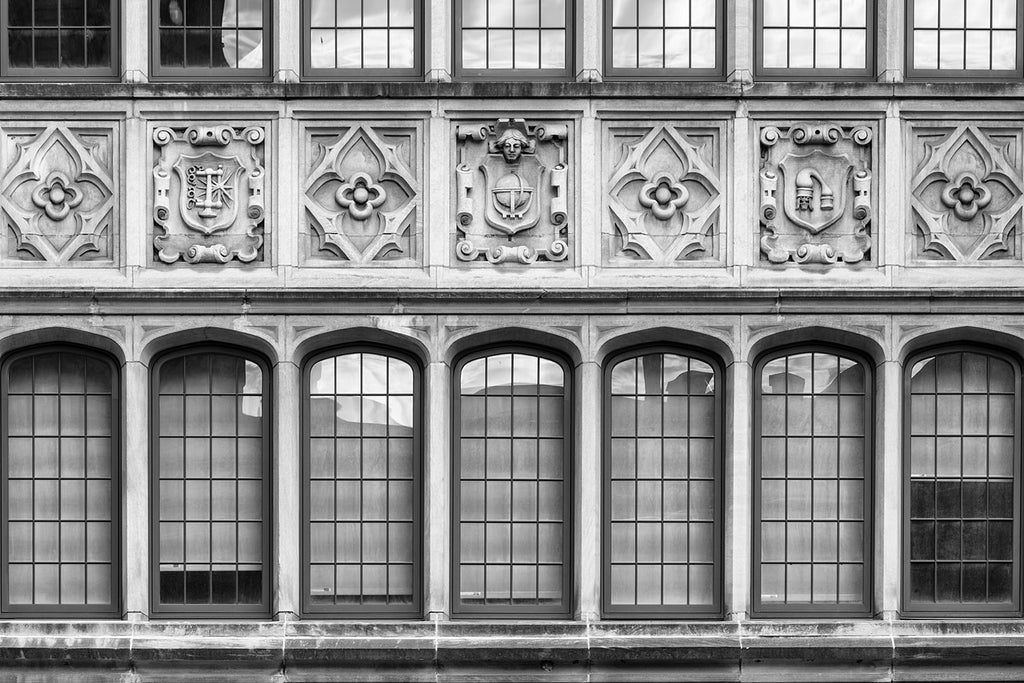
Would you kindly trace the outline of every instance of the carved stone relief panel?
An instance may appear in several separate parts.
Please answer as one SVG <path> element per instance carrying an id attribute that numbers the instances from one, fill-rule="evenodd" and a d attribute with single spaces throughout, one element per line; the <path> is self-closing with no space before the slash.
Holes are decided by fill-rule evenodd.
<path id="1" fill-rule="evenodd" d="M 765 125 L 760 128 L 759 216 L 761 260 L 774 264 L 788 263 L 829 265 L 841 262 L 849 264 L 871 261 L 872 231 L 876 214 L 875 129 L 874 123 L 842 124 L 827 122 L 801 122 L 784 125 Z"/>
<path id="2" fill-rule="evenodd" d="M 605 131 L 605 172 L 609 222 L 604 225 L 603 244 L 605 262 L 612 265 L 650 264 L 668 266 L 691 262 L 720 261 L 723 174 L 721 150 L 722 128 L 714 125 L 688 126 L 674 123 L 640 124 L 609 124 Z"/>
<path id="3" fill-rule="evenodd" d="M 30 262 L 39 265 L 95 264 L 112 265 L 119 260 L 119 192 L 120 126 L 116 122 L 66 125 L 43 123 L 5 124 L 0 132 L 0 151 L 3 161 L 3 178 L 0 182 L 0 200 L 4 222 L 2 260 L 9 263 Z"/>
<path id="4" fill-rule="evenodd" d="M 493 264 L 509 263 L 530 264 L 540 261 L 567 262 L 570 258 L 570 233 L 573 179 L 569 164 L 568 125 L 564 123 L 539 123 L 516 119 L 500 119 L 492 123 L 461 123 L 456 126 L 457 164 L 455 182 L 455 255 L 463 262 L 487 261 Z"/>
<path id="5" fill-rule="evenodd" d="M 910 149 L 912 174 L 910 178 L 911 223 L 908 244 L 911 259 L 954 263 L 1021 261 L 1021 218 L 1024 195 L 1024 133 L 1020 126 L 958 124 L 945 122 L 936 124 L 923 124 L 912 128 Z"/>
<path id="6" fill-rule="evenodd" d="M 155 261 L 171 264 L 181 261 L 191 264 L 208 263 L 223 264 L 235 260 L 242 263 L 263 262 L 266 203 L 264 188 L 269 187 L 264 166 L 266 129 L 261 126 L 246 127 L 215 124 L 185 126 L 162 126 L 152 130 L 157 160 L 153 169 L 153 218 L 156 228 L 153 240 Z"/>
<path id="7" fill-rule="evenodd" d="M 351 124 L 332 127 L 307 128 L 305 137 L 306 151 L 305 178 L 303 186 L 304 216 L 301 233 L 306 260 L 320 260 L 349 265 L 411 265 L 419 262 L 422 250 L 422 200 L 420 153 L 421 128 L 418 123 L 406 124 Z"/>

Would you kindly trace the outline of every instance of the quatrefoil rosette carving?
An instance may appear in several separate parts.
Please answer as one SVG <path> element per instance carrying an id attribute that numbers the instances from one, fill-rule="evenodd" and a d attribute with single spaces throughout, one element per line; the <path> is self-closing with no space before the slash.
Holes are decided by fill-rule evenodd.
<path id="1" fill-rule="evenodd" d="M 619 158 L 607 184 L 608 205 L 613 233 L 606 235 L 606 249 L 612 263 L 647 261 L 668 266 L 680 261 L 716 258 L 717 229 L 721 208 L 721 183 L 715 163 L 719 138 L 717 129 L 685 131 L 674 125 L 662 124 L 637 131 L 633 129 L 611 129 L 610 140 L 625 140 L 619 146 Z"/>
<path id="2" fill-rule="evenodd" d="M 39 130 L 5 130 L 4 142 L 13 146 L 10 162 L 0 184 L 0 202 L 12 242 L 12 252 L 6 256 L 21 260 L 31 260 L 60 265 L 73 261 L 108 259 L 113 257 L 110 234 L 115 207 L 114 188 L 117 184 L 110 162 L 113 146 L 113 129 L 76 128 L 51 125 Z"/>
<path id="3" fill-rule="evenodd" d="M 336 136 L 328 146 L 314 141 L 314 158 L 304 186 L 303 199 L 315 251 L 320 255 L 356 265 L 384 262 L 394 265 L 418 259 L 415 236 L 421 193 L 419 183 L 413 170 L 410 146 L 415 143 L 415 137 L 404 130 L 355 125 Z M 390 132 L 401 142 L 392 145 Z"/>
<path id="4" fill-rule="evenodd" d="M 241 127 L 226 125 L 195 125 L 186 127 L 157 127 L 153 132 L 153 141 L 159 156 L 153 171 L 153 220 L 159 232 L 153 239 L 155 258 L 162 263 L 171 264 L 181 261 L 191 264 L 209 263 L 224 264 L 233 260 L 249 263 L 263 260 L 265 206 L 264 199 L 265 170 L 263 164 L 265 129 L 259 126 Z"/>
<path id="5" fill-rule="evenodd" d="M 954 127 L 931 128 L 923 126 L 916 129 L 913 153 L 918 165 L 911 182 L 912 240 L 913 257 L 924 260 L 944 260 L 965 263 L 991 260 L 1020 259 L 1020 236 L 1022 208 L 1024 204 L 1024 176 L 1022 172 L 1022 135 L 1015 130 L 994 128 L 986 130 L 972 125 L 965 124 Z"/>
<path id="6" fill-rule="evenodd" d="M 874 130 L 872 125 L 840 125 L 828 122 L 802 122 L 783 126 L 762 126 L 760 134 L 760 245 L 763 259 L 773 264 L 787 263 L 829 265 L 840 262 L 851 264 L 869 260 L 872 242 L 871 229 L 875 211 L 873 182 Z"/>

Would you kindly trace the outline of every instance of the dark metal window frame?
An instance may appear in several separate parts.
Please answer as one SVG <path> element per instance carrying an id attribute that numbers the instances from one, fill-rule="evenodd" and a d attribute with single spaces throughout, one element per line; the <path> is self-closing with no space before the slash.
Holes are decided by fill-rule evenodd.
<path id="1" fill-rule="evenodd" d="M 151 0 L 149 5 L 150 13 L 150 79 L 155 81 L 268 81 L 272 74 L 273 52 L 272 48 L 275 39 L 274 26 L 274 5 L 272 0 L 262 0 L 263 10 L 263 67 L 257 69 L 222 67 L 165 67 L 160 64 L 161 47 L 160 42 L 160 0 Z"/>
<path id="2" fill-rule="evenodd" d="M 121 487 L 120 474 L 123 463 L 121 448 L 122 421 L 120 403 L 122 385 L 119 364 L 108 354 L 89 347 L 66 343 L 36 345 L 19 350 L 7 356 L 0 367 L 0 404 L 6 408 L 8 401 L 10 364 L 17 360 L 45 353 L 69 353 L 87 357 L 106 364 L 111 370 L 111 521 L 111 609 L 98 610 L 88 605 L 11 605 L 9 598 L 9 545 L 6 538 L 9 521 L 9 510 L 6 494 L 0 499 L 0 525 L 3 541 L 0 545 L 0 597 L 0 608 L 3 617 L 20 618 L 56 618 L 67 616 L 86 618 L 119 618 L 122 613 L 121 600 L 122 558 L 121 538 L 123 534 L 121 523 Z M 5 494 L 8 488 L 9 479 L 8 422 L 6 418 L 0 421 L 0 476 Z"/>
<path id="3" fill-rule="evenodd" d="M 1024 70 L 1024 2 L 1017 1 L 1016 36 L 1016 62 L 1014 70 L 944 69 L 914 69 L 914 0 L 905 0 L 905 72 L 907 80 L 944 80 L 975 81 L 979 80 L 992 81 L 1021 80 Z"/>
<path id="4" fill-rule="evenodd" d="M 462 60 L 463 34 L 463 3 L 467 0 L 453 0 L 453 76 L 456 80 L 471 81 L 563 81 L 572 79 L 574 74 L 575 36 L 575 10 L 576 0 L 565 0 L 566 21 L 565 26 L 565 67 L 561 69 L 544 68 L 532 69 L 498 69 L 494 68 L 476 69 L 467 69 L 463 67 Z"/>
<path id="5" fill-rule="evenodd" d="M 121 0 L 110 0 L 111 21 L 110 34 L 110 66 L 104 67 L 10 67 L 9 41 L 8 8 L 6 1 L 0 9 L 0 77 L 7 81 L 118 81 L 121 73 Z"/>
<path id="6" fill-rule="evenodd" d="M 601 576 L 602 580 L 601 597 L 602 616 L 609 618 L 679 619 L 724 618 L 723 586 L 724 566 L 724 455 L 723 442 L 725 433 L 724 394 L 725 383 L 723 365 L 717 357 L 691 346 L 672 344 L 655 344 L 628 348 L 611 356 L 604 362 L 603 381 L 602 491 Z M 611 459 L 612 409 L 611 376 L 616 366 L 622 362 L 653 354 L 673 354 L 705 362 L 713 368 L 716 380 L 714 398 L 715 411 L 714 440 L 714 488 L 715 494 L 714 515 L 713 588 L 711 605 L 678 607 L 661 605 L 615 606 L 611 604 Z"/>
<path id="7" fill-rule="evenodd" d="M 227 618 L 270 618 L 272 605 L 274 553 L 273 538 L 274 471 L 272 438 L 273 434 L 272 386 L 271 363 L 261 354 L 252 350 L 228 344 L 203 343 L 173 348 L 159 355 L 152 364 L 149 375 L 150 387 L 150 456 L 149 461 L 150 483 L 149 499 L 150 531 L 149 551 L 150 571 L 150 616 L 158 618 L 220 619 Z M 263 526 L 261 559 L 263 578 L 262 601 L 258 604 L 240 605 L 160 604 L 159 599 L 160 573 L 160 545 L 159 528 L 160 524 L 159 401 L 160 396 L 159 373 L 163 365 L 170 360 L 205 353 L 233 356 L 256 364 L 262 370 L 262 441 L 263 453 L 261 522 Z"/>
<path id="8" fill-rule="evenodd" d="M 301 616 L 310 616 L 349 619 L 423 618 L 423 552 L 422 548 L 423 528 L 423 439 L 422 363 L 416 357 L 399 349 L 387 346 L 357 343 L 330 348 L 316 352 L 305 359 L 302 366 L 301 431 L 301 475 L 302 479 L 301 504 L 301 557 L 302 564 L 301 587 L 302 595 Z M 317 605 L 310 600 L 310 572 L 311 568 L 309 535 L 310 521 L 310 441 L 311 395 L 310 386 L 311 370 L 315 364 L 325 359 L 360 353 L 378 355 L 406 362 L 411 367 L 413 376 L 413 414 L 416 421 L 413 430 L 413 552 L 412 556 L 413 598 L 411 605 L 378 605 L 371 609 L 356 605 L 352 607 Z"/>
<path id="9" fill-rule="evenodd" d="M 761 354 L 754 365 L 753 379 L 752 442 L 753 463 L 752 474 L 752 521 L 751 592 L 751 616 L 755 618 L 814 618 L 871 617 L 873 612 L 874 555 L 873 551 L 874 535 L 874 473 L 875 469 L 874 418 L 875 368 L 869 357 L 854 349 L 840 345 L 824 344 L 799 344 L 769 350 Z M 863 565 L 862 603 L 816 605 L 810 604 L 788 607 L 783 603 L 765 606 L 760 597 L 761 577 L 761 509 L 762 457 L 761 445 L 762 433 L 762 373 L 767 364 L 775 360 L 805 353 L 821 353 L 837 356 L 860 364 L 864 369 L 864 502 Z"/>
<path id="10" fill-rule="evenodd" d="M 702 68 L 634 68 L 613 66 L 613 51 L 612 0 L 603 0 L 603 60 L 605 80 L 657 80 L 690 81 L 720 80 L 724 78 L 725 72 L 726 44 L 726 0 L 711 0 L 716 2 L 715 51 L 716 67 L 708 69 Z M 709 0 L 694 0 L 698 2 L 706 2 Z"/>
<path id="11" fill-rule="evenodd" d="M 961 343 L 931 346 L 909 356 L 904 363 L 902 390 L 902 436 L 903 454 L 901 471 L 903 479 L 901 486 L 902 497 L 901 524 L 901 616 L 909 618 L 932 618 L 941 617 L 964 618 L 1018 618 L 1022 616 L 1021 581 L 1021 547 L 1020 530 L 1022 521 L 1021 508 L 1021 427 L 1021 380 L 1022 365 L 1017 356 L 1003 349 L 983 344 Z M 1015 371 L 1014 386 L 1014 524 L 1017 529 L 1013 536 L 1012 574 L 1011 583 L 1013 594 L 1012 604 L 980 609 L 981 603 L 913 603 L 910 596 L 911 540 L 910 526 L 911 464 L 911 373 L 915 364 L 923 360 L 940 356 L 949 353 L 975 353 L 997 358 L 1010 364 Z"/>
<path id="12" fill-rule="evenodd" d="M 865 43 L 865 65 L 863 69 L 843 68 L 768 68 L 763 66 L 764 0 L 755 0 L 754 45 L 754 80 L 771 81 L 819 81 L 823 80 L 844 81 L 874 81 L 876 77 L 877 52 L 877 0 L 866 0 Z M 788 24 L 787 30 L 792 30 L 793 26 Z"/>
<path id="13" fill-rule="evenodd" d="M 487 617 L 507 619 L 523 618 L 546 619 L 570 619 L 575 601 L 573 553 L 574 525 L 574 470 L 573 385 L 575 377 L 572 363 L 561 354 L 543 347 L 521 344 L 495 345 L 474 349 L 459 356 L 453 366 L 451 432 L 452 453 L 450 522 L 451 532 L 450 584 L 451 588 L 451 617 L 456 618 L 472 618 Z M 555 362 L 564 372 L 563 395 L 563 467 L 562 602 L 554 605 L 498 606 L 463 604 L 459 596 L 460 576 L 461 446 L 461 377 L 463 368 L 472 361 L 497 355 L 518 353 Z"/>
<path id="14" fill-rule="evenodd" d="M 414 0 L 413 5 L 414 64 L 412 68 L 314 68 L 311 63 L 312 27 L 311 0 L 302 0 L 302 80 L 319 81 L 417 81 L 423 78 L 424 26 L 424 0 Z M 360 27 L 361 32 L 367 27 Z"/>

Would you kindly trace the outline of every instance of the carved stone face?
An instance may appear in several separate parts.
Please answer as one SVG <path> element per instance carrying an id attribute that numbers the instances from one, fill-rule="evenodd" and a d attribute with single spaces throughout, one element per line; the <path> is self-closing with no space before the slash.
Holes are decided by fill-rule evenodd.
<path id="1" fill-rule="evenodd" d="M 523 153 L 525 141 L 520 135 L 512 132 L 507 132 L 499 141 L 499 148 L 503 157 L 508 164 L 517 163 L 521 157 Z"/>

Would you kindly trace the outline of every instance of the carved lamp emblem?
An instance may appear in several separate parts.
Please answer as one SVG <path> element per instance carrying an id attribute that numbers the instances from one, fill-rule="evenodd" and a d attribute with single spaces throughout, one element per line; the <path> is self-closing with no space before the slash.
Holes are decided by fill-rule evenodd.
<path id="1" fill-rule="evenodd" d="M 684 185 L 674 181 L 666 174 L 662 173 L 657 175 L 652 181 L 645 184 L 640 188 L 639 203 L 650 211 L 658 220 L 667 221 L 688 203 L 690 194 Z"/>
<path id="2" fill-rule="evenodd" d="M 374 181 L 367 173 L 357 172 L 346 182 L 342 183 L 335 193 L 335 198 L 339 206 L 347 210 L 353 219 L 363 221 L 369 219 L 377 208 L 384 204 L 387 198 L 386 192 L 382 186 Z"/>
<path id="3" fill-rule="evenodd" d="M 941 200 L 944 205 L 952 209 L 957 218 L 963 221 L 970 221 L 982 210 L 990 204 L 992 199 L 992 192 L 971 173 L 963 173 L 957 177 L 955 181 L 946 186 L 941 195 Z"/>
<path id="4" fill-rule="evenodd" d="M 44 211 L 49 218 L 54 221 L 62 221 L 70 214 L 71 210 L 79 206 L 83 199 L 82 192 L 70 182 L 66 175 L 56 170 L 48 176 L 46 181 L 37 186 L 31 196 L 33 204 Z"/>

